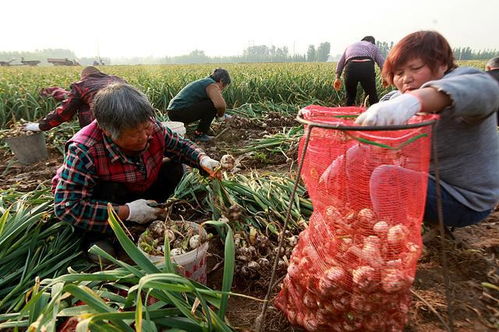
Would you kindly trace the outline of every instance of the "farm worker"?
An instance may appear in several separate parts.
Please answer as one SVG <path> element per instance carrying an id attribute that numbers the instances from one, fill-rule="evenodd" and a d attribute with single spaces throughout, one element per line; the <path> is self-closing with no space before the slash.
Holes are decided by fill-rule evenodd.
<path id="1" fill-rule="evenodd" d="M 486 70 L 488 74 L 490 74 L 499 84 L 499 57 L 496 57 L 491 59 L 487 62 L 485 70 Z M 497 124 L 499 127 L 499 111 L 497 114 Z"/>
<path id="2" fill-rule="evenodd" d="M 154 109 L 144 94 L 128 84 L 115 83 L 102 88 L 96 95 L 94 101 L 94 112 L 96 119 L 78 132 L 66 143 L 66 156 L 63 164 L 58 170 L 52 182 L 55 199 L 54 211 L 58 218 L 93 234 L 111 233 L 108 222 L 107 203 L 110 202 L 122 220 L 143 224 L 156 219 L 161 210 L 151 206 L 156 201 L 164 201 L 174 190 L 184 172 L 183 163 L 206 172 L 212 176 L 219 176 L 219 162 L 208 157 L 198 146 L 161 125 L 154 117 Z"/>
<path id="3" fill-rule="evenodd" d="M 116 76 L 104 74 L 95 67 L 89 66 L 82 70 L 80 76 L 81 80 L 71 84 L 71 89 L 69 93 L 63 101 L 61 105 L 47 115 L 37 123 L 32 122 L 25 124 L 24 129 L 31 131 L 46 131 L 59 125 L 64 122 L 70 121 L 77 113 L 79 122 L 81 128 L 91 123 L 94 119 L 91 106 L 95 95 L 99 90 L 114 82 L 127 83 L 123 79 Z M 41 93 L 49 93 L 53 91 L 43 89 Z"/>
<path id="4" fill-rule="evenodd" d="M 181 90 L 170 102 L 168 108 L 168 115 L 171 120 L 178 121 L 188 124 L 199 120 L 199 123 L 194 133 L 194 140 L 205 142 L 210 141 L 211 137 L 207 135 L 211 124 L 215 116 L 222 121 L 232 116 L 225 114 L 226 108 L 226 103 L 222 95 L 223 90 L 231 83 L 231 79 L 226 69 L 219 68 L 214 70 L 210 76 L 190 83 Z"/>
<path id="5" fill-rule="evenodd" d="M 346 48 L 339 61 L 336 68 L 336 78 L 334 82 L 334 89 L 339 90 L 341 86 L 341 76 L 344 69 L 344 75 L 347 100 L 346 106 L 353 106 L 355 103 L 358 83 L 360 83 L 363 89 L 368 96 L 370 105 L 374 104 L 378 102 L 378 97 L 376 89 L 376 75 L 374 65 L 375 61 L 381 70 L 383 66 L 384 59 L 375 43 L 375 39 L 371 36 L 366 36 L 360 41 L 354 43 Z"/>
<path id="6" fill-rule="evenodd" d="M 356 123 L 367 126 L 404 124 L 417 112 L 438 113 L 440 117 L 434 128 L 436 136 L 442 198 L 444 225 L 452 227 L 462 227 L 480 222 L 489 215 L 499 201 L 499 141 L 496 126 L 496 113 L 499 108 L 499 86 L 491 76 L 480 70 L 457 66 L 450 46 L 445 38 L 435 31 L 419 31 L 406 36 L 392 48 L 383 67 L 382 76 L 385 84 L 392 84 L 398 89 L 385 95 L 380 102 L 370 107 L 356 119 Z M 437 221 L 435 166 L 433 157 L 430 163 L 430 172 L 424 216 L 425 222 L 433 223 Z"/>

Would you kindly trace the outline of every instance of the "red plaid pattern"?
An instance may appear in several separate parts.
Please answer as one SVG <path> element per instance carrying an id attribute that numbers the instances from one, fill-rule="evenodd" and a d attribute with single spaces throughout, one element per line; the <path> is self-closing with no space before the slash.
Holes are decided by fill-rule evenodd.
<path id="1" fill-rule="evenodd" d="M 109 75 L 102 73 L 89 75 L 84 79 L 74 83 L 71 86 L 71 90 L 61 105 L 51 112 L 43 119 L 39 121 L 40 129 L 45 131 L 57 126 L 64 122 L 70 121 L 76 113 L 78 115 L 80 127 L 84 127 L 92 122 L 94 118 L 91 106 L 95 94 L 101 89 L 112 83 L 126 83 L 126 81 L 116 76 Z"/>
<path id="2" fill-rule="evenodd" d="M 44 88 L 40 90 L 40 95 L 44 97 L 51 97 L 58 101 L 62 101 L 66 99 L 69 96 L 70 92 L 60 87 L 47 87 L 49 88 Z"/>
<path id="3" fill-rule="evenodd" d="M 102 181 L 107 181 L 123 183 L 130 191 L 139 193 L 147 190 L 157 178 L 164 156 L 181 163 L 185 163 L 193 167 L 199 167 L 199 161 L 205 153 L 189 140 L 180 137 L 169 129 L 162 127 L 160 123 L 154 120 L 154 127 L 151 140 L 146 150 L 134 159 L 126 156 L 114 142 L 104 134 L 95 121 L 78 132 L 66 145 L 67 152 L 64 164 L 60 167 L 52 181 L 54 196 L 54 206 L 56 215 L 62 220 L 73 224 L 78 227 L 91 231 L 104 232 L 109 232 L 106 206 L 107 202 L 94 199 L 94 188 Z"/>
<path id="4" fill-rule="evenodd" d="M 156 179 L 162 163 L 165 146 L 165 129 L 159 126 L 155 126 L 148 148 L 140 155 L 142 163 L 138 163 L 132 161 L 118 149 L 114 143 L 106 136 L 102 132 L 95 121 L 91 125 L 84 128 L 77 133 L 68 143 L 78 143 L 90 147 L 88 155 L 94 163 L 99 180 L 113 182 L 124 183 L 130 191 L 137 192 L 142 192 L 147 190 Z"/>

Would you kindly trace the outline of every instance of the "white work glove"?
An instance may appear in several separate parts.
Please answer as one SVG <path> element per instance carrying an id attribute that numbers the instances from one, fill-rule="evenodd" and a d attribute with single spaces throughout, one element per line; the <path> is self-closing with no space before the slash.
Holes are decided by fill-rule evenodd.
<path id="1" fill-rule="evenodd" d="M 222 175 L 218 176 L 216 176 L 220 174 L 219 169 L 220 171 L 220 162 L 211 158 L 207 156 L 203 156 L 201 160 L 200 159 L 200 164 L 201 168 L 207 172 L 210 176 L 215 177 L 219 177 Z"/>
<path id="2" fill-rule="evenodd" d="M 37 123 L 29 122 L 25 124 L 23 128 L 24 130 L 29 131 L 37 132 L 41 131 L 40 126 L 39 128 L 39 123 Z"/>
<path id="3" fill-rule="evenodd" d="M 393 99 L 383 102 L 377 103 L 371 106 L 363 113 L 359 115 L 355 122 L 357 124 L 365 126 L 401 125 L 406 123 L 410 118 L 422 109 L 422 105 L 419 98 L 408 93 L 405 93 Z"/>
<path id="4" fill-rule="evenodd" d="M 135 222 L 140 224 L 144 224 L 157 218 L 157 216 L 161 213 L 161 209 L 152 207 L 147 204 L 150 203 L 155 203 L 155 201 L 142 199 L 139 199 L 126 204 L 129 209 L 129 215 L 126 220 Z"/>
<path id="5" fill-rule="evenodd" d="M 225 114 L 219 117 L 217 117 L 218 122 L 219 121 L 223 121 L 228 120 L 232 118 L 232 116 L 228 114 Z"/>

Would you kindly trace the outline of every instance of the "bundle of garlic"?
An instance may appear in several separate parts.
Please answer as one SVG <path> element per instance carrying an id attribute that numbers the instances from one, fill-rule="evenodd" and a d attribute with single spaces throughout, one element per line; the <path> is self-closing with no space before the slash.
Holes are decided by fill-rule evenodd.
<path id="1" fill-rule="evenodd" d="M 260 233 L 254 228 L 250 226 L 250 231 L 248 236 L 238 232 L 234 236 L 234 243 L 236 252 L 235 269 L 237 275 L 247 279 L 263 279 L 267 280 L 271 273 L 271 261 L 277 251 L 277 249 L 268 237 Z M 297 236 L 287 231 L 286 237 L 281 250 L 281 254 L 278 263 L 278 271 L 284 273 L 288 265 L 287 263 L 293 248 L 297 242 Z"/>
<path id="2" fill-rule="evenodd" d="M 331 206 L 325 209 L 323 214 L 316 212 L 311 216 L 309 228 L 301 233 L 297 245 L 292 253 L 287 275 L 283 282 L 283 287 L 275 302 L 276 306 L 285 313 L 291 323 L 302 326 L 309 331 L 402 331 L 405 324 L 410 301 L 410 288 L 413 283 L 417 261 L 421 252 L 419 236 L 411 237 L 410 227 L 400 223 L 378 219 L 372 210 L 363 208 L 360 212 L 350 211 L 339 211 Z"/>
<path id="3" fill-rule="evenodd" d="M 156 256 L 160 256 L 164 255 L 164 239 L 167 238 L 171 249 L 170 255 L 173 256 L 180 255 L 197 248 L 203 243 L 209 240 L 212 235 L 204 236 L 194 227 L 189 222 L 175 221 L 167 221 L 157 220 L 152 222 L 146 230 L 139 238 L 139 247 L 145 252 L 150 255 Z"/>

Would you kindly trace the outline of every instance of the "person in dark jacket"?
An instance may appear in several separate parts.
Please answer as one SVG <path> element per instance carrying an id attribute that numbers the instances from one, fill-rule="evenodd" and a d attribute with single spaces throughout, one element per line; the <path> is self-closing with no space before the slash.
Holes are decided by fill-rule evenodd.
<path id="1" fill-rule="evenodd" d="M 51 112 L 38 122 L 30 122 L 24 125 L 24 129 L 31 131 L 47 131 L 59 125 L 64 122 L 68 122 L 77 114 L 81 128 L 91 123 L 95 118 L 91 107 L 94 97 L 99 90 L 113 83 L 126 83 L 125 80 L 119 77 L 105 74 L 93 66 L 88 66 L 82 70 L 80 76 L 81 80 L 71 84 L 70 92 L 66 95 L 61 95 L 59 99 L 63 100 L 61 105 Z M 57 99 L 56 96 L 52 95 L 52 90 L 43 89 L 41 93 L 43 95 L 49 94 L 53 96 Z"/>
<path id="2" fill-rule="evenodd" d="M 226 108 L 226 103 L 222 95 L 223 90 L 231 83 L 231 79 L 227 70 L 220 68 L 214 70 L 210 76 L 190 83 L 181 90 L 170 102 L 168 108 L 168 115 L 171 120 L 178 121 L 188 124 L 196 121 L 200 121 L 194 134 L 194 139 L 198 141 L 208 141 L 212 138 L 208 134 L 211 124 L 216 115 L 221 120 L 227 119 L 231 116 L 225 114 Z"/>
<path id="3" fill-rule="evenodd" d="M 347 98 L 346 105 L 352 107 L 355 103 L 358 83 L 360 83 L 365 92 L 369 97 L 369 101 L 370 105 L 374 104 L 378 102 L 378 97 L 376 89 L 376 75 L 374 65 L 375 61 L 382 70 L 384 59 L 375 43 L 374 37 L 370 36 L 365 36 L 362 40 L 347 47 L 340 59 L 337 65 L 336 72 L 336 79 L 334 83 L 334 89 L 339 90 L 341 86 L 341 76 L 344 69 L 344 73 L 345 81 L 345 86 Z"/>

